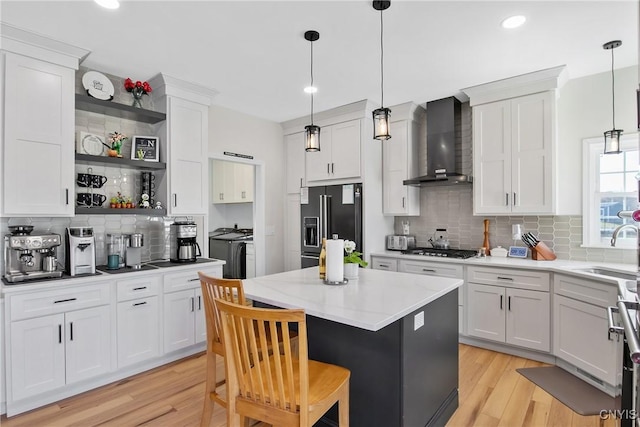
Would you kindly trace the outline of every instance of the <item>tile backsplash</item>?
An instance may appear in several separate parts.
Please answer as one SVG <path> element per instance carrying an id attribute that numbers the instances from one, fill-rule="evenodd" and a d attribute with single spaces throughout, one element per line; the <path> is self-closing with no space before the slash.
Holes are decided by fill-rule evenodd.
<path id="1" fill-rule="evenodd" d="M 417 245 L 429 247 L 428 240 L 434 233 L 436 228 L 446 228 L 451 248 L 476 249 L 482 246 L 484 238 L 484 219 L 490 219 L 489 240 L 491 247 L 502 246 L 507 248 L 513 245 L 511 224 L 522 224 L 523 232 L 531 232 L 544 242 L 555 252 L 559 259 L 637 264 L 637 251 L 630 249 L 604 248 L 582 248 L 582 216 L 473 216 L 472 185 L 465 186 L 436 187 L 426 187 L 421 189 L 421 215 L 417 217 L 395 217 L 395 232 L 400 234 L 402 230 L 402 221 L 410 221 L 410 233 L 416 235 Z M 521 246 L 525 245 L 521 242 L 517 242 Z"/>

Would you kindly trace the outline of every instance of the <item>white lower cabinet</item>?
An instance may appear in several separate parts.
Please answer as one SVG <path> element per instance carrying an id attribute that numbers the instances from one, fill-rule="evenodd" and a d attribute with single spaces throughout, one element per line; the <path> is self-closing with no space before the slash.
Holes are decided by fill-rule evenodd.
<path id="1" fill-rule="evenodd" d="M 608 333 L 608 326 L 607 305 L 615 306 L 617 298 L 615 286 L 608 284 L 556 274 L 554 278 L 554 355 L 596 378 L 609 384 L 615 386 L 621 383 L 622 361 L 622 337 Z"/>
<path id="2" fill-rule="evenodd" d="M 390 271 L 398 271 L 398 260 L 391 258 L 375 257 L 371 257 L 371 268 L 374 269 Z"/>
<path id="3" fill-rule="evenodd" d="M 12 395 L 12 399 L 16 400 L 57 388 L 67 384 L 98 376 L 111 371 L 111 343 L 110 312 L 108 306 L 97 307 L 12 322 L 11 327 Z"/>
<path id="4" fill-rule="evenodd" d="M 164 276 L 164 312 L 163 316 L 164 330 L 164 353 L 168 353 L 188 347 L 192 345 L 206 341 L 206 326 L 205 311 L 199 279 L 196 271 L 192 271 Z M 222 277 L 222 266 L 213 269 L 202 271 L 206 274 L 216 277 Z"/>
<path id="5" fill-rule="evenodd" d="M 467 334 L 471 336 L 546 352 L 550 351 L 550 301 L 548 292 L 526 290 L 479 284 L 469 282 L 467 286 Z"/>
<path id="6" fill-rule="evenodd" d="M 137 279 L 121 280 L 117 282 L 117 294 L 118 298 L 117 311 L 117 337 L 118 349 L 117 354 L 118 368 L 120 368 L 151 359 L 161 354 L 161 334 L 158 326 L 160 319 L 159 289 L 162 277 L 158 276 L 149 276 Z"/>

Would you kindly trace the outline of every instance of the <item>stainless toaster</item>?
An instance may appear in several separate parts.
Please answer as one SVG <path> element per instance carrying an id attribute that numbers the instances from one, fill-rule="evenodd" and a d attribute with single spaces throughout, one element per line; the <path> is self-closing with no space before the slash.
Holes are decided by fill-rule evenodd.
<path id="1" fill-rule="evenodd" d="M 387 235 L 386 238 L 386 250 L 395 250 L 399 251 L 411 249 L 416 247 L 416 239 L 414 235 Z"/>

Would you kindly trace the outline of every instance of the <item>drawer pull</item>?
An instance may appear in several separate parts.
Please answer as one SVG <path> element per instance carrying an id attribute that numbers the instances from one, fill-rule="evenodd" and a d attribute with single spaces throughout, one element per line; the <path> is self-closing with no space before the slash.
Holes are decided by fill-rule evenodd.
<path id="1" fill-rule="evenodd" d="M 145 302 L 134 303 L 131 305 L 135 307 L 136 306 L 146 305 L 147 304 L 146 300 Z"/>
<path id="2" fill-rule="evenodd" d="M 388 268 L 391 266 L 387 264 L 379 264 L 379 267 L 384 268 Z"/>
<path id="3" fill-rule="evenodd" d="M 139 287 L 133 288 L 133 291 L 144 290 L 148 288 L 145 286 L 141 287 Z"/>
<path id="4" fill-rule="evenodd" d="M 497 279 L 500 280 L 504 280 L 513 281 L 514 279 L 510 277 L 497 276 Z"/>
<path id="5" fill-rule="evenodd" d="M 423 268 L 422 270 L 423 272 L 427 272 L 436 273 L 436 270 Z"/>
<path id="6" fill-rule="evenodd" d="M 75 301 L 78 299 L 76 298 L 71 298 L 67 299 L 54 301 L 54 304 L 68 302 Z"/>
<path id="7" fill-rule="evenodd" d="M 194 279 L 189 279 L 188 282 L 191 282 L 198 281 L 201 279 L 197 278 L 192 278 Z"/>

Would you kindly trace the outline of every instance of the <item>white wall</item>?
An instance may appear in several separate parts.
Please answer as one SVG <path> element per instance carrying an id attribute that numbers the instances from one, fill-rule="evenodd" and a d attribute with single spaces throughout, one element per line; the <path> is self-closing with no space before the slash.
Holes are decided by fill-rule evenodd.
<path id="1" fill-rule="evenodd" d="M 582 139 L 603 136 L 604 131 L 612 129 L 612 110 L 611 71 L 570 80 L 561 88 L 558 103 L 558 182 L 558 215 L 582 215 Z M 636 95 L 638 72 L 638 66 L 634 66 L 615 70 L 616 129 L 622 129 L 626 132 L 637 132 L 636 113 Z"/>
<path id="2" fill-rule="evenodd" d="M 225 151 L 250 155 L 265 163 L 265 222 L 266 274 L 284 271 L 284 241 L 283 237 L 284 195 L 284 183 L 283 132 L 280 124 L 237 112 L 217 106 L 211 106 L 209 110 L 209 152 L 222 155 Z"/>

